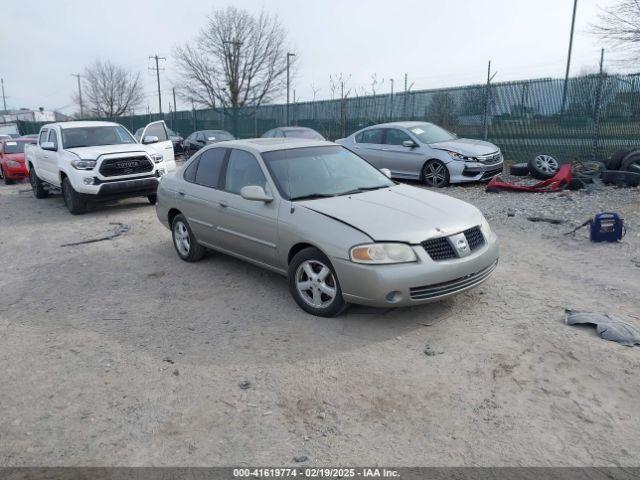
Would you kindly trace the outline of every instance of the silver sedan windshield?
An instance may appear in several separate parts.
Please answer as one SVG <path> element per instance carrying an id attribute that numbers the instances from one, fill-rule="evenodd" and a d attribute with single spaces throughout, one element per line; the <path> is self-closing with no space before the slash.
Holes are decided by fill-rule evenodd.
<path id="1" fill-rule="evenodd" d="M 422 142 L 428 144 L 453 140 L 457 138 L 456 135 L 436 125 L 429 123 L 424 123 L 410 127 L 409 130 Z"/>
<path id="2" fill-rule="evenodd" d="M 287 199 L 321 198 L 365 191 L 388 187 L 394 185 L 385 175 L 358 156 L 340 146 L 324 146 L 322 147 L 308 147 L 264 152 L 262 156 L 282 196 Z"/>

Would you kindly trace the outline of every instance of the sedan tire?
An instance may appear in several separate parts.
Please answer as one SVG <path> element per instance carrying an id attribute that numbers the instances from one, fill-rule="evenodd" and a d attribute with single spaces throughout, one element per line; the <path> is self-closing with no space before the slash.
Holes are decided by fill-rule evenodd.
<path id="1" fill-rule="evenodd" d="M 514 176 L 525 176 L 529 175 L 529 167 L 527 163 L 519 163 L 512 165 L 510 168 L 510 174 Z"/>
<path id="2" fill-rule="evenodd" d="M 0 166 L 0 178 L 3 178 L 6 185 L 11 185 L 15 183 L 15 180 L 9 179 L 5 174 L 3 169 L 1 165 Z"/>
<path id="3" fill-rule="evenodd" d="M 636 150 L 625 157 L 621 164 L 620 169 L 624 171 L 627 171 L 635 173 L 640 173 L 640 151 Z"/>
<path id="4" fill-rule="evenodd" d="M 290 291 L 297 304 L 305 311 L 313 315 L 324 317 L 334 317 L 343 312 L 347 305 L 343 298 L 339 281 L 335 271 L 328 258 L 316 248 L 310 247 L 298 252 L 289 263 L 288 278 Z"/>
<path id="5" fill-rule="evenodd" d="M 205 253 L 205 248 L 198 243 L 185 217 L 181 213 L 173 219 L 172 226 L 172 234 L 174 246 L 179 257 L 183 260 L 189 262 L 195 262 L 201 260 Z"/>
<path id="6" fill-rule="evenodd" d="M 425 163 L 422 170 L 422 179 L 425 184 L 430 187 L 441 188 L 448 186 L 449 184 L 450 177 L 448 169 L 443 162 L 434 159 Z"/>

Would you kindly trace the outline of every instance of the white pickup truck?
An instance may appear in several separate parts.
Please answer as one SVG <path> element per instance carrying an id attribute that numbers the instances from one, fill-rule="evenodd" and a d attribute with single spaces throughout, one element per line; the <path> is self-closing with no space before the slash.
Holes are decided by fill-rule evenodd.
<path id="1" fill-rule="evenodd" d="M 25 161 L 35 198 L 44 198 L 53 190 L 61 189 L 65 204 L 73 215 L 85 212 L 88 202 L 100 201 L 139 196 L 147 197 L 151 203 L 155 204 L 157 185 L 161 176 L 176 169 L 173 146 L 163 121 L 153 122 L 146 126 L 139 143 L 126 128 L 117 123 L 93 121 L 73 121 L 48 124 L 41 128 L 37 144 L 29 145 L 25 148 Z"/>

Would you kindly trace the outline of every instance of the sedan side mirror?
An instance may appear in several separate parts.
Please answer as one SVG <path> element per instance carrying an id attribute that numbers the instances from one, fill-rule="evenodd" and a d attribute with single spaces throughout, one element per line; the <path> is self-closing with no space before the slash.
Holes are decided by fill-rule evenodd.
<path id="1" fill-rule="evenodd" d="M 390 170 L 386 168 L 381 168 L 380 170 L 387 178 L 391 178 L 392 174 Z"/>
<path id="2" fill-rule="evenodd" d="M 43 142 L 40 146 L 43 150 L 54 151 L 56 151 L 56 148 L 54 142 L 46 141 L 48 142 Z"/>
<path id="3" fill-rule="evenodd" d="M 403 146 L 409 148 L 414 148 L 418 146 L 413 140 L 406 140 L 402 142 L 402 144 Z"/>
<path id="4" fill-rule="evenodd" d="M 142 141 L 143 144 L 150 144 L 159 142 L 159 138 L 157 136 L 153 136 L 149 135 L 147 136 L 145 136 Z"/>
<path id="5" fill-rule="evenodd" d="M 261 201 L 267 203 L 271 202 L 274 198 L 272 196 L 266 193 L 263 187 L 253 185 L 255 186 L 246 186 L 241 189 L 240 193 L 241 197 L 247 200 L 254 201 Z"/>

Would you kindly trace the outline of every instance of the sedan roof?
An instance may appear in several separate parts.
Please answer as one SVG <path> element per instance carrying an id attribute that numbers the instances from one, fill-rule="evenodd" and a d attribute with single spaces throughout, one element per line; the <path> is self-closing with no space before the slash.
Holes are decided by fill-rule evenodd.
<path id="1" fill-rule="evenodd" d="M 292 138 L 259 138 L 255 139 L 250 139 L 227 141 L 216 144 L 217 146 L 231 148 L 235 147 L 242 148 L 253 151 L 257 153 L 261 153 L 271 151 L 297 148 L 327 146 L 338 146 L 335 143 L 327 141 Z"/>

